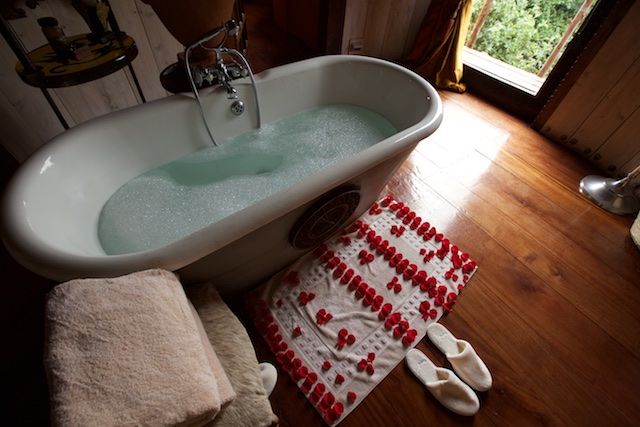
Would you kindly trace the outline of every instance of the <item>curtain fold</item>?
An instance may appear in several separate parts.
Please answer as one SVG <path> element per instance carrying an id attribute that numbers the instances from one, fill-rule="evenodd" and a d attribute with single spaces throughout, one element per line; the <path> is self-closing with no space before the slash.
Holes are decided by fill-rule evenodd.
<path id="1" fill-rule="evenodd" d="M 438 88 L 463 93 L 467 87 L 461 81 L 463 72 L 462 53 L 465 40 L 471 18 L 473 0 L 432 0 L 418 33 L 411 51 L 401 60 L 402 64 L 420 74 L 433 83 Z"/>

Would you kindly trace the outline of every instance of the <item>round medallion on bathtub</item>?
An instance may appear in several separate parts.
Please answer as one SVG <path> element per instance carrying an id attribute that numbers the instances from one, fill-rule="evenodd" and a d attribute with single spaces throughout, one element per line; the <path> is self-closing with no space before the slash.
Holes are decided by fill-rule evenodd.
<path id="1" fill-rule="evenodd" d="M 327 194 L 315 203 L 305 212 L 292 229 L 290 235 L 290 241 L 292 246 L 297 249 L 307 249 L 315 246 L 321 243 L 341 228 L 351 216 L 358 206 L 360 199 L 360 194 L 357 188 L 351 187 L 341 188 Z"/>

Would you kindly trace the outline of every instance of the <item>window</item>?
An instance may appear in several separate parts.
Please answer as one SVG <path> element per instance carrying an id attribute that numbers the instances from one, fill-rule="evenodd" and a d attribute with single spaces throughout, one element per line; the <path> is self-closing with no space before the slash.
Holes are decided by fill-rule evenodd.
<path id="1" fill-rule="evenodd" d="M 596 0 L 475 0 L 473 7 L 473 12 L 465 46 L 464 64 L 529 94 L 535 96 L 576 31 L 587 16 Z"/>

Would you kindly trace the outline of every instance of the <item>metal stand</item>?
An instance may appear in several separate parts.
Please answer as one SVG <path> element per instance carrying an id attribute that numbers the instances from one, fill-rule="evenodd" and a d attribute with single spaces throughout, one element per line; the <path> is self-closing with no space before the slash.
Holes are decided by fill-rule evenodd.
<path id="1" fill-rule="evenodd" d="M 617 180 L 613 178 L 607 178 L 600 176 L 592 175 L 584 177 L 580 183 L 580 192 L 597 205 L 602 208 L 615 214 L 625 215 L 626 214 L 633 214 L 640 211 L 640 202 L 634 193 L 630 185 L 631 180 L 640 174 L 640 165 L 633 170 L 624 178 Z"/>
<path id="2" fill-rule="evenodd" d="M 114 16 L 110 11 L 109 16 L 110 26 L 115 33 L 130 41 L 131 46 L 116 46 L 123 51 L 108 62 L 95 60 L 95 66 L 87 66 L 88 62 L 84 60 L 82 68 L 74 70 L 67 63 L 53 64 L 51 59 L 53 55 L 42 54 L 33 56 L 34 52 L 46 49 L 48 45 L 43 46 L 31 52 L 27 52 L 23 46 L 18 36 L 4 18 L 0 15 L 0 33 L 7 42 L 19 61 L 16 70 L 24 82 L 32 86 L 39 88 L 65 130 L 69 129 L 69 126 L 47 89 L 67 87 L 101 78 L 122 68 L 128 66 L 133 82 L 138 92 L 141 102 L 146 102 L 143 92 L 131 63 L 138 53 L 135 43 L 131 38 L 120 32 Z M 97 46 L 94 55 L 98 56 L 96 52 L 102 53 L 107 52 L 112 48 L 104 43 Z M 88 35 L 80 35 L 78 36 L 70 36 L 70 40 L 76 38 L 81 37 L 86 43 Z M 56 73 L 51 73 L 48 69 L 55 65 L 64 66 L 56 68 Z"/>
<path id="3" fill-rule="evenodd" d="M 69 130 L 69 126 L 65 119 L 52 98 L 51 97 L 46 88 L 42 87 L 40 87 L 41 90 L 53 111 L 65 130 Z"/>

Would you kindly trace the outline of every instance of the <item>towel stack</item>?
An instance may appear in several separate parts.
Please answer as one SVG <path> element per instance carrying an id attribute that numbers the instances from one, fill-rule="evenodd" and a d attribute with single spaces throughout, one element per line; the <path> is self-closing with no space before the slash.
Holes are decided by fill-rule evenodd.
<path id="1" fill-rule="evenodd" d="M 50 387 L 53 425 L 99 425 L 200 426 L 210 422 L 235 399 L 236 394 L 210 342 L 200 319 L 184 292 L 182 285 L 174 274 L 163 270 L 149 270 L 113 279 L 89 279 L 75 280 L 58 285 L 49 295 L 46 308 L 46 324 L 47 332 L 45 361 Z"/>

